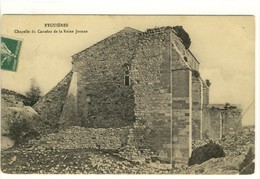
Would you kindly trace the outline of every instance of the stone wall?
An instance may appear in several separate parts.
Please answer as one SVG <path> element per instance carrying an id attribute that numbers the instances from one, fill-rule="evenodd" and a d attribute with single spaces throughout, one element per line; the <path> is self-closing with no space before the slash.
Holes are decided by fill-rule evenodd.
<path id="1" fill-rule="evenodd" d="M 73 72 L 72 78 L 70 84 L 67 95 L 65 103 L 64 103 L 62 112 L 60 118 L 59 124 L 59 128 L 65 128 L 69 126 L 77 126 L 75 125 L 81 126 L 81 121 L 78 117 L 78 110 L 77 87 L 77 72 Z"/>
<path id="2" fill-rule="evenodd" d="M 242 110 L 239 108 L 230 108 L 222 115 L 223 121 L 223 136 L 227 135 L 231 132 L 237 131 L 241 131 L 242 129 L 242 122 L 241 118 L 242 118 L 241 114 Z"/>
<path id="3" fill-rule="evenodd" d="M 91 128 L 87 128 L 74 126 L 63 130 L 61 130 L 57 133 L 52 133 L 42 137 L 40 140 L 31 140 L 29 145 L 33 145 L 33 147 L 45 149 L 52 149 L 50 148 L 57 149 L 91 149 L 112 150 L 116 150 L 121 148 L 127 145 L 128 138 L 129 132 L 129 127 L 117 128 L 97 128 L 99 129 Z"/>
<path id="4" fill-rule="evenodd" d="M 136 118 L 135 127 L 133 131 L 134 139 L 139 147 L 148 147 L 157 152 L 159 159 L 163 162 L 172 164 L 176 167 L 185 166 L 188 164 L 188 160 L 191 153 L 192 129 L 192 70 L 199 70 L 199 63 L 190 52 L 186 50 L 184 46 L 171 28 L 167 28 L 150 29 L 142 35 L 139 41 L 139 47 L 132 62 L 131 74 L 133 79 L 133 84 L 135 103 L 135 110 Z M 198 107 L 193 108 L 196 112 L 198 120 L 201 119 L 201 85 L 197 85 L 196 88 L 199 88 L 200 92 L 198 91 L 195 98 L 198 102 Z M 200 131 L 199 126 L 195 126 Z"/>
<path id="5" fill-rule="evenodd" d="M 207 106 L 209 103 L 209 87 L 207 86 L 205 82 L 203 82 L 203 106 Z"/>
<path id="6" fill-rule="evenodd" d="M 181 166 L 186 166 L 191 153 L 192 127 L 192 123 L 191 119 L 192 115 L 191 88 L 191 71 L 187 70 L 177 70 L 172 73 L 173 84 L 172 91 L 173 89 L 172 95 L 172 99 L 173 103 L 172 108 L 172 127 L 173 153 L 173 157 L 174 165 L 178 167 Z"/>
<path id="7" fill-rule="evenodd" d="M 64 88 L 67 92 L 61 93 L 61 101 L 58 106 L 54 100 L 49 108 L 51 117 L 55 115 L 54 124 L 61 124 L 67 127 L 74 125 L 90 128 L 117 128 L 125 126 L 134 127 L 130 130 L 128 142 L 140 149 L 150 149 L 157 154 L 162 163 L 171 164 L 176 167 L 186 166 L 191 153 L 192 129 L 194 127 L 194 134 L 199 135 L 201 114 L 201 99 L 202 95 L 201 83 L 192 77 L 192 71 L 199 71 L 199 63 L 190 51 L 186 49 L 172 27 L 165 27 L 161 28 L 149 29 L 145 32 L 141 32 L 130 28 L 127 28 L 103 40 L 81 52 L 73 55 L 73 71 L 70 75 L 70 79 Z M 47 103 L 40 101 L 37 105 L 45 109 Z M 55 100 L 57 96 L 47 95 L 47 99 Z M 49 115 L 48 111 L 43 109 L 43 114 Z M 52 107 L 58 112 L 53 115 Z M 194 119 L 194 125 L 192 125 L 192 116 Z M 194 108 L 192 101 L 194 99 Z M 57 122 L 60 117 L 61 121 Z"/>
<path id="8" fill-rule="evenodd" d="M 172 63 L 171 67 L 172 71 L 172 128 L 172 146 L 173 144 L 172 154 L 173 166 L 178 167 L 187 166 L 189 157 L 190 157 L 192 148 L 192 103 L 192 71 L 191 64 L 189 64 L 190 59 L 186 59 L 187 57 L 185 56 L 186 52 L 184 46 L 180 44 L 173 34 L 171 37 L 172 44 L 171 52 Z"/>
<path id="9" fill-rule="evenodd" d="M 192 128 L 192 140 L 197 140 L 202 138 L 202 116 L 203 98 L 203 86 L 202 82 L 200 78 L 193 75 L 192 80 Z"/>
<path id="10" fill-rule="evenodd" d="M 43 128 L 45 128 L 46 132 L 51 131 L 58 129 L 59 125 L 60 118 L 63 108 L 64 105 L 67 98 L 68 88 L 69 90 L 70 83 L 72 76 L 72 72 L 69 72 L 62 81 L 61 81 L 32 107 L 36 110 L 40 117 L 44 125 Z"/>
<path id="11" fill-rule="evenodd" d="M 162 162 L 170 164 L 171 162 L 171 119 L 171 108 L 170 65 L 170 55 L 169 46 L 170 44 L 169 33 L 161 29 L 157 29 L 153 30 L 148 30 L 148 32 L 144 32 L 139 39 L 139 47 L 132 62 L 132 67 L 130 72 L 133 82 L 133 86 L 135 102 L 135 108 L 134 108 L 136 120 L 135 127 L 133 131 L 135 144 L 140 148 L 149 148 L 156 152 Z"/>
<path id="12" fill-rule="evenodd" d="M 203 139 L 209 138 L 210 139 L 214 140 L 219 139 L 221 135 L 220 133 L 221 129 L 220 128 L 220 124 L 221 114 L 219 110 L 212 108 L 213 109 L 204 107 L 203 110 L 203 124 L 202 128 L 203 132 Z"/>
<path id="13" fill-rule="evenodd" d="M 223 137 L 224 136 L 229 134 L 230 132 L 239 131 L 242 129 L 241 116 L 241 109 L 236 107 L 224 108 L 222 107 L 225 105 L 207 105 L 209 106 L 203 108 L 203 137 L 204 139 L 208 137 L 209 138 L 215 140 Z"/>
<path id="14" fill-rule="evenodd" d="M 186 58 L 184 60 L 188 59 L 187 60 L 187 61 L 190 67 L 195 70 L 199 71 L 199 64 L 200 64 L 198 60 L 196 58 L 192 53 L 190 50 L 186 50 L 185 52 L 187 52 L 185 54 Z"/>
<path id="15" fill-rule="evenodd" d="M 105 39 L 91 47 L 73 56 L 73 71 L 78 74 L 78 118 L 79 118 L 82 126 L 91 127 L 118 127 L 130 125 L 134 122 L 134 90 L 133 92 L 131 81 L 126 85 L 125 76 L 129 76 L 129 71 L 131 68 L 131 61 L 134 57 L 134 52 L 138 45 L 138 35 L 139 31 L 129 28 L 125 28 L 125 29 Z"/>

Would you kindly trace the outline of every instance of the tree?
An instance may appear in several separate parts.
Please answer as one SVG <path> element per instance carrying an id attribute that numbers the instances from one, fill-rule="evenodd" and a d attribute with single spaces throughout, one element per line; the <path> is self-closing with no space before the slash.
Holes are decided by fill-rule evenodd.
<path id="1" fill-rule="evenodd" d="M 30 104 L 28 105 L 32 106 L 38 101 L 41 96 L 42 91 L 41 90 L 38 84 L 35 79 L 31 79 L 31 85 L 29 91 L 26 92 L 26 96 L 28 99 Z"/>

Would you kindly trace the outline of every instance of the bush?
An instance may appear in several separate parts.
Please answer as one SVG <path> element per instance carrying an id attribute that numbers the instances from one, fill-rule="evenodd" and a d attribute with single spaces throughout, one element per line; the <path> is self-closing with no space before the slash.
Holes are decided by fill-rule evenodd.
<path id="1" fill-rule="evenodd" d="M 40 135 L 39 134 L 37 130 L 38 129 L 35 129 L 33 124 L 34 122 L 26 120 L 27 119 L 21 119 L 23 120 L 16 121 L 12 123 L 11 124 L 9 130 L 9 134 L 12 140 L 14 140 L 16 145 L 18 145 L 27 141 L 30 139 L 35 138 Z"/>
<path id="2" fill-rule="evenodd" d="M 196 70 L 192 70 L 192 76 L 196 78 L 199 78 L 200 77 L 200 73 Z"/>
<path id="3" fill-rule="evenodd" d="M 225 154 L 223 148 L 219 145 L 211 141 L 209 143 L 203 146 L 199 147 L 192 151 L 192 154 L 190 159 L 189 160 L 189 166 L 192 165 L 196 164 L 200 164 L 212 158 L 216 158 L 225 157 Z"/>
<path id="4" fill-rule="evenodd" d="M 180 37 L 183 42 L 184 45 L 186 49 L 190 49 L 189 48 L 191 44 L 191 40 L 188 33 L 184 30 L 182 26 L 176 26 L 172 28 L 175 30 L 175 31 L 178 37 Z"/>
<path id="5" fill-rule="evenodd" d="M 210 80 L 206 79 L 205 82 L 208 87 L 212 86 L 211 85 L 211 84 Z"/>
<path id="6" fill-rule="evenodd" d="M 254 150 L 251 148 L 250 148 L 243 161 L 239 166 L 239 170 L 240 174 L 253 174 L 254 172 L 255 165 L 253 159 L 254 161 L 255 155 Z"/>
<path id="7" fill-rule="evenodd" d="M 26 97 L 27 97 L 29 101 L 29 105 L 32 106 L 40 99 L 42 91 L 41 90 L 35 79 L 31 79 L 31 86 L 29 90 L 29 91 L 26 92 Z"/>

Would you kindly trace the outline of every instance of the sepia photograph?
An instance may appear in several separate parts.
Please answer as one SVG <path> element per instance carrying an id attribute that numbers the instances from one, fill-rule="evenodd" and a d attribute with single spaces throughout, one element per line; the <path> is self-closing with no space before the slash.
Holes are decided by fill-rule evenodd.
<path id="1" fill-rule="evenodd" d="M 255 22 L 255 16 L 249 15 L 224 16 L 194 15 L 50 15 L 10 15 L 2 15 L 1 40 L 1 172 L 7 174 L 123 174 L 214 175 L 247 175 L 255 173 Z"/>

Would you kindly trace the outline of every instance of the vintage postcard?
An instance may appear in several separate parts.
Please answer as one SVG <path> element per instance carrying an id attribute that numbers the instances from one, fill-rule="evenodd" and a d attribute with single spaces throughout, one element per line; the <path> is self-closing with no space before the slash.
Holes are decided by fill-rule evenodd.
<path id="1" fill-rule="evenodd" d="M 166 174 L 177 175 L 194 174 L 198 175 L 209 174 L 231 175 L 255 173 L 255 16 L 214 16 L 106 15 L 3 15 L 2 19 L 1 54 L 1 172 L 8 174 Z"/>

